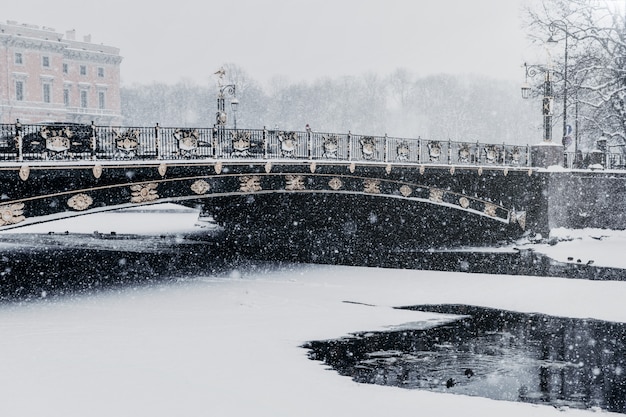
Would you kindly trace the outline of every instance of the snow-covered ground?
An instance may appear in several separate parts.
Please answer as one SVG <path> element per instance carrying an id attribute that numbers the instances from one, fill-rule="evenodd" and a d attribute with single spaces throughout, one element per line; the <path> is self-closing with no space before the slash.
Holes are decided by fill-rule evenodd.
<path id="1" fill-rule="evenodd" d="M 335 266 L 296 265 L 266 270 L 231 270 L 217 276 L 202 276 L 186 281 L 20 304 L 0 305 L 0 416 L 272 416 L 368 416 L 407 415 L 470 416 L 521 416 L 592 415 L 597 411 L 561 410 L 551 407 L 356 383 L 307 358 L 307 351 L 300 347 L 306 341 L 340 337 L 356 331 L 381 330 L 396 326 L 419 326 L 441 319 L 437 314 L 393 309 L 394 306 L 440 303 L 460 303 L 528 312 L 626 322 L 626 282 L 591 281 L 555 278 L 489 275 Z M 167 225 L 167 233 L 176 233 L 176 229 L 193 230 L 196 217 L 193 212 L 177 217 L 161 212 L 134 214 L 105 213 L 21 230 L 25 232 L 99 232 L 138 233 Z M 622 267 L 626 233 L 590 230 L 581 232 L 557 231 L 572 240 L 551 245 L 533 245 L 539 250 L 566 261 L 568 257 Z"/>

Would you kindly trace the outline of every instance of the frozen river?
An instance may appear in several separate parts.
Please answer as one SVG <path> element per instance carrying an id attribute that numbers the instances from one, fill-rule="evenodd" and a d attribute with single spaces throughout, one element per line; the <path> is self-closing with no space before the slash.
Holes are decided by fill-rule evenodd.
<path id="1" fill-rule="evenodd" d="M 343 337 L 352 333 L 431 326 L 450 317 L 434 312 L 399 310 L 392 307 L 423 304 L 464 304 L 566 317 L 586 317 L 626 323 L 623 300 L 626 295 L 626 282 L 576 280 L 572 279 L 338 266 L 217 262 L 220 266 L 200 274 L 182 260 L 167 254 L 163 266 L 179 261 L 160 279 L 137 279 L 125 284 L 78 286 L 59 294 L 40 293 L 37 297 L 6 299 L 0 307 L 0 416 L 321 416 L 433 415 L 450 416 L 534 416 L 595 414 L 594 410 L 583 411 L 357 383 L 308 358 L 302 345 L 308 341 Z M 147 253 L 180 243 L 176 233 L 196 230 L 194 212 L 179 213 L 175 222 L 167 212 L 106 213 L 23 230 L 54 240 L 47 232 L 92 233 L 142 233 L 145 247 L 133 249 L 134 253 Z M 579 236 L 556 245 L 536 246 L 537 250 L 553 250 L 552 256 L 589 258 L 596 251 L 617 262 L 622 249 L 620 233 L 598 239 Z M 67 247 L 50 246 L 50 253 L 65 253 L 71 280 L 79 270 L 97 270 L 102 258 L 71 258 L 80 248 Z M 118 238 L 100 241 L 117 245 L 111 252 L 119 268 L 133 261 L 140 272 L 142 256 L 117 256 L 131 242 Z M 10 254 L 23 249 L 14 241 L 3 245 L 3 262 L 10 262 Z M 145 237 L 157 223 L 160 227 L 157 236 Z M 47 283 L 46 270 L 34 273 Z M 63 276 L 64 271 L 56 271 L 55 280 Z"/>

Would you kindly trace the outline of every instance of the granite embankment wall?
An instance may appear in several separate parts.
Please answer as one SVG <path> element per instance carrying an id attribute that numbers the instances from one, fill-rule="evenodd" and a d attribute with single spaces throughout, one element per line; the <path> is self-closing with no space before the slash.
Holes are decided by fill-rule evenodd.
<path id="1" fill-rule="evenodd" d="M 541 173 L 544 177 L 544 192 L 547 202 L 547 228 L 552 229 L 560 227 L 569 228 L 598 228 L 622 230 L 626 229 L 626 171 L 609 171 L 575 170 L 573 171 L 551 172 Z"/>

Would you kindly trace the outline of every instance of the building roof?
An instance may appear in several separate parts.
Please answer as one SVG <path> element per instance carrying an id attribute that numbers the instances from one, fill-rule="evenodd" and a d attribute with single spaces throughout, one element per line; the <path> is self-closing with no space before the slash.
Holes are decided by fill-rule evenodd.
<path id="1" fill-rule="evenodd" d="M 82 41 L 75 40 L 76 36 L 75 30 L 70 30 L 63 34 L 50 27 L 27 24 L 20 24 L 14 21 L 7 21 L 7 23 L 0 23 L 0 40 L 5 37 L 4 42 L 11 40 L 14 42 L 22 42 L 27 45 L 34 42 L 43 42 L 52 48 L 58 47 L 60 50 L 69 49 L 79 52 L 92 53 L 119 56 L 119 48 L 91 42 L 91 35 L 84 36 Z"/>

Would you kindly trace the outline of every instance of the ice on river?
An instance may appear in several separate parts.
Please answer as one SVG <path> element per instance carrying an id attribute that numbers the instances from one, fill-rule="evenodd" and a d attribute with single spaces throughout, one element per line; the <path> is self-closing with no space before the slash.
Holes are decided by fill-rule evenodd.
<path id="1" fill-rule="evenodd" d="M 335 266 L 296 265 L 260 270 L 229 269 L 215 276 L 201 276 L 185 281 L 25 303 L 0 305 L 0 416 L 152 416 L 265 416 L 269 417 L 419 415 L 458 416 L 534 416 L 593 415 L 595 411 L 561 410 L 552 407 L 357 383 L 306 357 L 308 352 L 300 347 L 306 341 L 341 337 L 352 332 L 416 326 L 441 319 L 437 314 L 393 309 L 394 306 L 447 303 L 464 304 L 573 317 L 586 317 L 625 322 L 626 314 L 623 303 L 626 292 L 626 282 L 609 282 L 537 277 L 507 276 Z M 619 257 L 625 247 L 611 245 L 611 237 L 592 241 Z M 103 227 L 102 217 L 91 221 Z M 153 220 L 164 213 L 145 215 Z M 121 216 L 115 220 L 121 234 Z"/>

